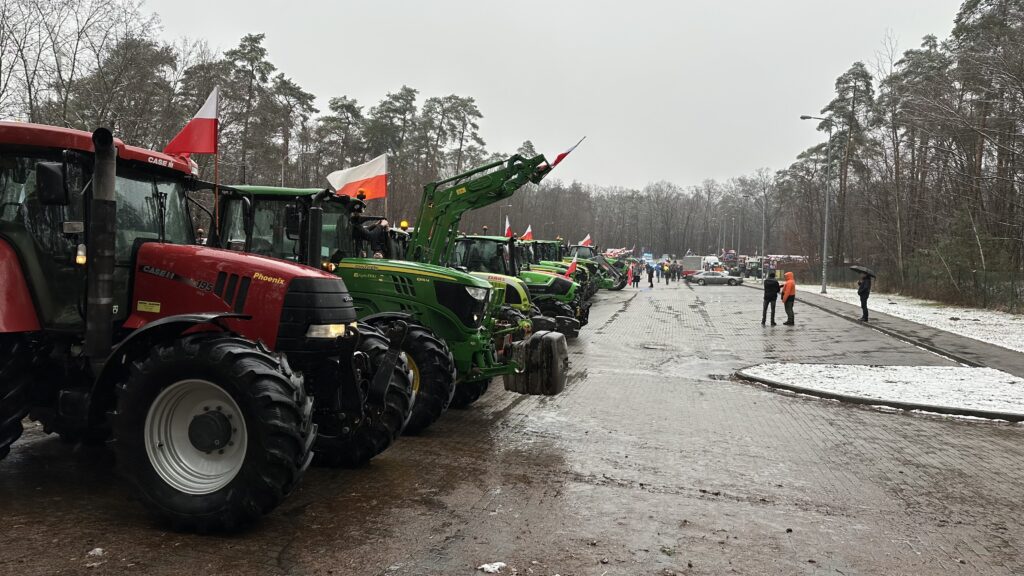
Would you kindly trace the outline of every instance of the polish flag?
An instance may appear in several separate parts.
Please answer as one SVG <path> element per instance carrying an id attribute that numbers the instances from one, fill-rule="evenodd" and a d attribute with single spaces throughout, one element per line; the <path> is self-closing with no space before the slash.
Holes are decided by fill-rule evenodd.
<path id="1" fill-rule="evenodd" d="M 566 271 L 563 277 L 571 278 L 577 269 L 577 258 L 575 255 Z"/>
<path id="2" fill-rule="evenodd" d="M 216 154 L 218 147 L 218 124 L 219 86 L 214 88 L 199 111 L 173 139 L 168 143 L 163 152 L 167 154 L 173 154 L 186 155 L 194 153 L 199 154 Z"/>
<path id="3" fill-rule="evenodd" d="M 592 240 L 590 234 L 589 234 L 581 241 L 580 242 L 579 246 L 592 246 Z"/>
<path id="4" fill-rule="evenodd" d="M 520 240 L 533 240 L 532 227 L 530 224 L 527 229 L 520 238 Z"/>
<path id="5" fill-rule="evenodd" d="M 586 137 L 584 135 L 577 143 L 567 150 L 557 155 L 551 166 L 552 169 L 558 165 L 561 161 L 579 146 Z"/>
<path id="6" fill-rule="evenodd" d="M 353 167 L 333 172 L 328 175 L 327 179 L 337 194 L 356 198 L 361 191 L 365 196 L 365 200 L 387 197 L 387 155 L 383 154 L 366 163 Z"/>
<path id="7" fill-rule="evenodd" d="M 504 235 L 505 237 L 509 238 L 513 237 L 513 233 L 508 216 L 506 216 L 505 228 Z"/>

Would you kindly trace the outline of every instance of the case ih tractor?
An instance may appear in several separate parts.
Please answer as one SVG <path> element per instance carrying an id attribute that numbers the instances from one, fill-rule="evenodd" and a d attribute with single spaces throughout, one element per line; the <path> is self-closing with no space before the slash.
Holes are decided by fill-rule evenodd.
<path id="1" fill-rule="evenodd" d="M 192 178 L 190 166 L 179 158 L 124 145 L 103 128 L 92 133 L 23 123 L 0 123 L 0 412 L 0 457 L 20 435 L 26 414 L 66 440 L 89 442 L 110 440 L 121 471 L 150 510 L 177 529 L 205 531 L 236 529 L 271 511 L 294 488 L 315 453 L 329 465 L 365 462 L 396 439 L 409 411 L 409 380 L 398 348 L 402 331 L 391 344 L 378 331 L 357 326 L 353 303 L 341 278 L 308 267 L 194 244 L 186 190 Z"/>

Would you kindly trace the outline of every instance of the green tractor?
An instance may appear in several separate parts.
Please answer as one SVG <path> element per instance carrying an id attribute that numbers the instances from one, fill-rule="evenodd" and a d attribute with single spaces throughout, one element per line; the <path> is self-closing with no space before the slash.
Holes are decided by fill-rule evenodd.
<path id="1" fill-rule="evenodd" d="M 596 285 L 600 289 L 615 291 L 621 290 L 626 287 L 627 276 L 624 272 L 611 264 L 595 247 L 588 245 L 569 245 L 568 253 L 563 259 L 570 262 L 575 257 L 579 263 L 584 263 L 597 279 Z"/>
<path id="2" fill-rule="evenodd" d="M 578 337 L 580 327 L 587 323 L 589 315 L 589 304 L 583 302 L 579 284 L 565 277 L 560 273 L 529 270 L 529 264 L 521 260 L 521 252 L 514 239 L 500 236 L 460 236 L 455 243 L 450 261 L 451 265 L 464 268 L 474 273 L 485 275 L 497 282 L 506 282 L 525 287 L 528 295 L 516 295 L 516 301 L 534 309 L 534 315 L 555 319 L 556 325 L 555 329 L 570 338 Z"/>
<path id="3" fill-rule="evenodd" d="M 597 290 L 596 280 L 586 265 L 578 265 L 575 272 L 569 273 L 571 261 L 563 261 L 563 246 L 559 240 L 517 240 L 517 250 L 519 261 L 523 266 L 535 271 L 548 272 L 564 276 L 570 274 L 572 280 L 580 285 L 578 292 L 580 301 L 589 300 Z"/>
<path id="4" fill-rule="evenodd" d="M 409 328 L 403 348 L 412 372 L 414 402 L 407 432 L 421 432 L 438 419 L 448 407 L 464 408 L 481 397 L 494 377 L 503 376 L 521 380 L 518 392 L 536 394 L 555 394 L 564 387 L 566 356 L 559 359 L 557 345 L 546 358 L 524 354 L 519 347 L 540 347 L 542 341 L 553 339 L 546 334 L 532 334 L 521 343 L 514 343 L 509 335 L 521 329 L 520 318 L 508 318 L 493 307 L 492 299 L 505 297 L 484 279 L 450 268 L 400 260 L 406 234 L 381 228 L 375 239 L 368 233 L 382 218 L 363 214 L 365 202 L 325 190 L 254 186 L 233 186 L 222 195 L 222 241 L 229 247 L 289 260 L 297 260 L 329 271 L 345 279 L 361 322 L 384 327 L 403 321 Z"/>

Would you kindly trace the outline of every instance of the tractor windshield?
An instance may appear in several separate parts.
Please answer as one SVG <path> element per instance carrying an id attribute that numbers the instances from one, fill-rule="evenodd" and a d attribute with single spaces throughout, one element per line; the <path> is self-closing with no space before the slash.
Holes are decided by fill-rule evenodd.
<path id="1" fill-rule="evenodd" d="M 302 205 L 298 199 L 277 196 L 264 198 L 255 195 L 252 199 L 253 207 L 253 227 L 249 251 L 254 253 L 289 260 L 296 260 L 299 255 L 298 238 L 287 236 L 286 225 L 288 210 Z M 358 256 L 361 247 L 353 238 L 349 213 L 346 207 L 334 202 L 326 202 L 323 207 L 322 224 L 323 228 L 321 254 L 323 258 L 339 259 Z M 240 198 L 233 198 L 225 204 L 224 223 L 222 233 L 226 247 L 235 250 L 244 250 L 246 237 L 243 214 L 245 205 Z"/>
<path id="2" fill-rule="evenodd" d="M 561 260 L 561 258 L 557 244 L 548 242 L 539 242 L 534 245 L 535 256 L 538 262 L 543 260 L 548 261 L 556 261 Z"/>
<path id="3" fill-rule="evenodd" d="M 596 254 L 594 250 L 591 246 L 574 246 L 572 250 L 572 255 L 580 258 L 589 259 L 593 259 Z"/>
<path id="4" fill-rule="evenodd" d="M 462 238 L 457 241 L 453 251 L 451 262 L 452 266 L 461 266 L 472 272 L 486 272 L 507 275 L 514 275 L 512 263 L 507 243 L 483 239 Z"/>

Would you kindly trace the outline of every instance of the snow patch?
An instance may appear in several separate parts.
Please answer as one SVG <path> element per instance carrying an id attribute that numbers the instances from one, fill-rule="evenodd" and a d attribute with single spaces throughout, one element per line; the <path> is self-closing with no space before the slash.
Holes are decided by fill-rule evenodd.
<path id="1" fill-rule="evenodd" d="M 478 570 L 479 570 L 485 573 L 500 573 L 501 569 L 505 568 L 507 565 L 503 562 L 492 562 L 494 563 L 489 563 L 478 566 Z"/>
<path id="2" fill-rule="evenodd" d="M 951 408 L 1024 414 L 1024 380 L 996 369 L 940 366 L 885 366 L 779 363 L 767 363 L 744 369 L 743 373 L 752 377 L 766 379 L 785 384 L 827 392 L 883 401 L 903 402 Z"/>
<path id="3" fill-rule="evenodd" d="M 868 300 L 869 310 L 880 312 L 966 337 L 1024 353 L 1024 316 L 990 310 L 952 306 L 933 301 L 892 294 L 873 293 Z M 855 289 L 828 287 L 828 294 L 822 295 L 834 300 L 859 306 L 860 302 Z"/>

